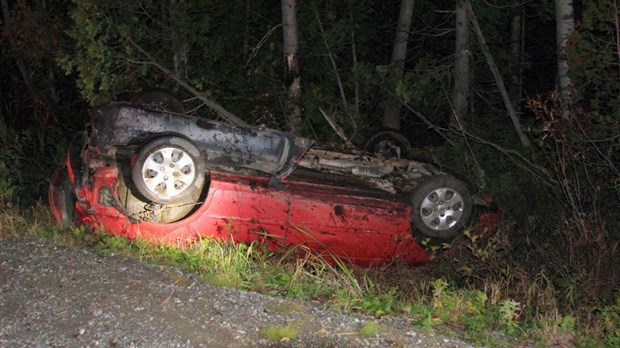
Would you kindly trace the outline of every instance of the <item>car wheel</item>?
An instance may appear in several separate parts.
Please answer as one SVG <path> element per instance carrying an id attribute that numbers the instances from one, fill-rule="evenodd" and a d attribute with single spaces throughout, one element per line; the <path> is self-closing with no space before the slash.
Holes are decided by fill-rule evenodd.
<path id="1" fill-rule="evenodd" d="M 411 195 L 411 201 L 413 208 L 411 220 L 414 226 L 414 231 L 423 236 L 441 240 L 445 240 L 456 235 L 460 231 L 468 224 L 471 216 L 473 202 L 465 184 L 461 181 L 451 176 L 445 175 L 439 175 L 430 177 L 416 186 Z"/>
<path id="2" fill-rule="evenodd" d="M 391 158 L 411 158 L 412 152 L 411 145 L 405 136 L 394 130 L 384 130 L 370 137 L 366 142 L 364 146 L 364 150 L 386 159 Z"/>
<path id="3" fill-rule="evenodd" d="M 189 141 L 183 138 L 174 136 L 166 136 L 155 139 L 143 147 L 138 153 L 135 164 L 132 169 L 132 180 L 138 192 L 150 201 L 164 204 L 184 202 L 185 198 L 201 191 L 205 181 L 205 169 L 203 160 L 198 148 Z"/>
<path id="4" fill-rule="evenodd" d="M 76 215 L 75 206 L 77 202 L 77 198 L 75 194 L 73 185 L 70 181 L 69 177 L 65 169 L 58 168 L 53 175 L 50 185 L 49 199 L 52 212 L 57 222 L 61 225 L 66 226 L 70 226 L 74 224 Z"/>
<path id="5" fill-rule="evenodd" d="M 123 213 L 136 220 L 164 224 L 178 221 L 188 216 L 200 205 L 199 203 L 201 192 L 197 191 L 193 194 L 187 197 L 181 202 L 166 205 L 149 203 L 138 197 L 140 195 L 134 193 L 135 188 L 130 181 L 126 180 L 124 175 L 119 174 L 116 186 L 120 204 L 123 209 Z"/>
<path id="6" fill-rule="evenodd" d="M 153 90 L 141 94 L 135 99 L 135 103 L 143 106 L 147 108 L 162 111 L 168 111 L 176 113 L 185 113 L 185 110 L 183 104 L 177 97 L 166 91 L 162 90 Z"/>

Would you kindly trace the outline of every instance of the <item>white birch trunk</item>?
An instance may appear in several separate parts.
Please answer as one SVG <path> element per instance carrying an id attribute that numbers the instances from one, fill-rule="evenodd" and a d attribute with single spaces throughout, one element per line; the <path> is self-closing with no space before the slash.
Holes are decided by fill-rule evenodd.
<path id="1" fill-rule="evenodd" d="M 298 135 L 301 125 L 301 109 L 299 102 L 301 91 L 299 65 L 297 54 L 298 44 L 298 33 L 296 13 L 296 0 L 282 0 L 281 3 L 282 14 L 283 34 L 284 75 L 284 83 L 287 90 L 287 100 L 285 108 L 286 112 L 286 117 L 289 131 Z"/>
<path id="2" fill-rule="evenodd" d="M 469 115 L 470 89 L 470 61 L 469 38 L 469 18 L 464 4 L 469 0 L 459 0 L 456 2 L 455 17 L 455 27 L 456 31 L 455 44 L 455 80 L 452 99 L 453 109 L 453 117 L 450 121 L 451 126 L 460 129 L 466 129 L 466 121 Z"/>
<path id="3" fill-rule="evenodd" d="M 568 74 L 569 70 L 569 66 L 566 54 L 566 50 L 569 37 L 573 31 L 575 25 L 573 0 L 555 0 L 556 22 L 557 65 L 558 73 L 557 80 L 560 97 L 560 103 L 562 108 L 560 116 L 563 121 L 567 121 L 571 118 L 572 110 L 572 102 L 574 90 L 571 80 Z"/>

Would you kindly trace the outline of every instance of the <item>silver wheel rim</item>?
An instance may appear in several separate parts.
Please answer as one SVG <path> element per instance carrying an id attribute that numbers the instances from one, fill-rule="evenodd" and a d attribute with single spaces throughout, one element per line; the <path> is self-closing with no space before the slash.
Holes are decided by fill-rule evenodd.
<path id="1" fill-rule="evenodd" d="M 464 206 L 464 202 L 462 196 L 454 190 L 449 188 L 437 188 L 429 193 L 422 202 L 420 208 L 420 212 L 423 223 L 428 227 L 434 230 L 442 231 L 450 229 L 459 222 L 463 214 Z"/>
<path id="2" fill-rule="evenodd" d="M 181 149 L 174 147 L 163 147 L 149 154 L 142 167 L 142 178 L 147 189 L 155 195 L 166 198 L 173 198 L 178 196 L 188 189 L 195 179 L 196 175 L 195 164 L 191 156 Z"/>

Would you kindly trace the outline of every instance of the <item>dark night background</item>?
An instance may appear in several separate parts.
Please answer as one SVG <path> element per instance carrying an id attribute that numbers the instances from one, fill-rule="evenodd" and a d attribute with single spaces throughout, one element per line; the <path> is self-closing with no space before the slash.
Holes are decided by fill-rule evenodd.
<path id="1" fill-rule="evenodd" d="M 617 214 L 620 191 L 620 40 L 618 36 L 618 4 L 615 0 L 575 1 L 575 28 L 567 48 L 570 75 L 575 88 L 570 121 L 561 121 L 557 87 L 556 20 L 553 1 L 471 1 L 489 48 L 518 110 L 523 130 L 533 146 L 521 146 L 474 33 L 469 36 L 471 94 L 466 137 L 449 127 L 454 76 L 455 1 L 415 1 L 404 74 L 395 91 L 389 91 L 389 66 L 399 9 L 399 1 L 352 1 L 317 0 L 297 2 L 302 119 L 302 135 L 325 142 L 340 142 L 319 111 L 319 106 L 334 115 L 358 146 L 382 127 L 384 100 L 396 97 L 401 106 L 401 130 L 422 157 L 466 180 L 476 196 L 488 191 L 503 214 L 501 232 L 502 248 L 492 260 L 479 260 L 469 278 L 450 273 L 457 283 L 472 284 L 510 268 L 524 271 L 518 277 L 522 283 L 535 282 L 538 274 L 549 274 L 557 296 L 555 306 L 589 324 L 602 311 L 593 309 L 620 303 L 618 261 L 619 224 Z M 73 134 L 85 128 L 89 106 L 113 99 L 127 100 L 138 93 L 156 88 L 169 90 L 185 101 L 185 109 L 200 117 L 218 118 L 187 91 L 147 62 L 151 59 L 175 72 L 179 77 L 250 124 L 284 129 L 286 92 L 283 75 L 281 9 L 278 1 L 180 1 L 2 0 L 2 20 L 0 32 L 0 207 L 13 206 L 26 209 L 45 197 L 52 171 L 63 163 L 65 150 Z M 512 21 L 518 15 L 522 20 L 519 52 L 511 51 Z M 523 299 L 522 289 L 509 288 L 506 294 Z M 433 132 L 419 115 L 443 131 Z M 150 58 L 139 52 L 137 45 L 149 53 Z M 532 300 L 529 309 L 543 306 Z M 339 79 L 347 102 L 340 96 Z"/>

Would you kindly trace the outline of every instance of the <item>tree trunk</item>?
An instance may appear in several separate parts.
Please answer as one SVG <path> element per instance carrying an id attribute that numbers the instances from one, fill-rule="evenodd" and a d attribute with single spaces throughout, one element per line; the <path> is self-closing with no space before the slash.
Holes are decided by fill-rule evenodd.
<path id="1" fill-rule="evenodd" d="M 455 79 L 452 102 L 453 106 L 453 116 L 450 121 L 450 126 L 462 130 L 466 129 L 466 122 L 469 117 L 470 85 L 470 61 L 469 38 L 469 20 L 467 12 L 464 5 L 469 0 L 458 0 L 456 3 L 455 16 L 455 27 L 456 31 L 455 44 Z"/>
<path id="2" fill-rule="evenodd" d="M 350 28 L 351 50 L 353 67 L 354 89 L 354 112 L 356 117 L 360 115 L 360 94 L 359 79 L 357 75 L 358 71 L 358 62 L 357 53 L 355 32 L 354 17 L 353 10 L 349 7 L 350 23 Z"/>
<path id="3" fill-rule="evenodd" d="M 523 90 L 522 81 L 523 57 L 524 37 L 523 32 L 524 24 L 522 15 L 517 15 L 513 17 L 511 25 L 511 52 L 517 63 L 515 71 L 512 77 L 511 96 L 513 107 L 518 116 L 521 116 L 521 102 Z"/>
<path id="4" fill-rule="evenodd" d="M 404 67 L 407 51 L 407 45 L 413 12 L 414 0 L 401 0 L 399 16 L 393 47 L 391 62 L 390 77 L 390 86 L 394 92 L 398 83 L 402 80 L 404 72 Z M 385 105 L 383 125 L 386 128 L 400 129 L 400 104 L 390 96 L 387 96 L 384 105 Z"/>
<path id="5" fill-rule="evenodd" d="M 242 47 L 242 52 L 243 56 L 246 60 L 249 58 L 250 54 L 250 49 L 249 45 L 250 37 L 250 31 L 249 27 L 251 12 L 251 0 L 245 0 L 245 6 L 244 37 Z"/>
<path id="6" fill-rule="evenodd" d="M 188 59 L 189 45 L 185 36 L 184 29 L 180 27 L 176 20 L 180 16 L 176 13 L 181 13 L 181 16 L 187 17 L 185 0 L 170 0 L 170 4 L 168 6 L 167 11 L 169 18 L 169 23 L 171 34 L 171 43 L 173 55 L 174 71 L 176 75 L 185 80 L 189 80 L 187 69 L 189 65 Z"/>
<path id="7" fill-rule="evenodd" d="M 282 0 L 281 2 L 283 29 L 283 45 L 284 67 L 284 83 L 287 90 L 287 100 L 285 106 L 287 124 L 289 131 L 295 134 L 299 134 L 301 123 L 301 108 L 299 104 L 301 93 L 299 65 L 297 54 L 298 44 L 298 32 L 296 16 L 296 0 Z"/>
<path id="8" fill-rule="evenodd" d="M 560 103 L 562 108 L 560 116 L 563 121 L 568 121 L 572 112 L 572 100 L 574 89 L 570 78 L 568 74 L 569 67 L 566 52 L 569 37 L 573 31 L 575 26 L 573 0 L 555 0 L 556 22 L 556 35 L 557 57 L 558 79 L 558 87 L 560 94 Z"/>

